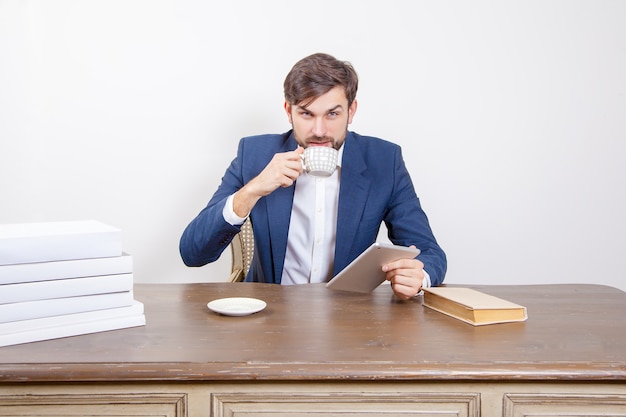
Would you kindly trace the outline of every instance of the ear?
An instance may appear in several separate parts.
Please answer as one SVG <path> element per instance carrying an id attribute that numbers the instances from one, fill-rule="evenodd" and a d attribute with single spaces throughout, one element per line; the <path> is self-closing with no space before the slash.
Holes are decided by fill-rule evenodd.
<path id="1" fill-rule="evenodd" d="M 291 104 L 286 101 L 285 100 L 284 107 L 285 110 L 290 124 L 293 124 L 292 119 L 292 109 Z"/>
<path id="2" fill-rule="evenodd" d="M 356 112 L 358 105 L 356 98 L 352 103 L 348 109 L 348 124 L 351 124 L 354 116 Z"/>

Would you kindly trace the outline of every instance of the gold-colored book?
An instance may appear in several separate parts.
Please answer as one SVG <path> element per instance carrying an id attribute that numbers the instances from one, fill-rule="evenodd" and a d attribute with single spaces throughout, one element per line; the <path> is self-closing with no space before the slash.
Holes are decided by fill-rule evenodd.
<path id="1" fill-rule="evenodd" d="M 473 289 L 461 287 L 433 287 L 429 288 L 424 288 L 424 306 L 471 324 L 475 326 L 500 323 L 514 322 L 518 322 L 527 320 L 527 312 L 526 307 L 517 304 Z"/>

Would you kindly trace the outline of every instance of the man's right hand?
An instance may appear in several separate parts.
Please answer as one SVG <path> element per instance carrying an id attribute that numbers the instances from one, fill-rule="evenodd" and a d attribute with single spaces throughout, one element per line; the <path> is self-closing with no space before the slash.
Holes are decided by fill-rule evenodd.
<path id="1" fill-rule="evenodd" d="M 233 207 L 235 214 L 241 217 L 246 217 L 259 199 L 270 194 L 278 188 L 281 187 L 285 188 L 291 186 L 303 171 L 301 159 L 301 155 L 305 150 L 299 146 L 295 151 L 281 153 L 277 153 L 259 175 L 254 178 L 235 193 L 233 201 Z"/>

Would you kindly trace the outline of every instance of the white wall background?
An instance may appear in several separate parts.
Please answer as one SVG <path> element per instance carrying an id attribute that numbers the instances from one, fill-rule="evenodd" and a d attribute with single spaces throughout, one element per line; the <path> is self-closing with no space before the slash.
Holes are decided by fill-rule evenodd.
<path id="1" fill-rule="evenodd" d="M 0 223 L 97 219 L 123 229 L 125 250 L 135 256 L 135 282 L 188 282 L 225 280 L 230 266 L 230 254 L 203 268 L 185 268 L 178 255 L 178 239 L 184 227 L 207 202 L 235 152 L 238 139 L 244 135 L 286 131 L 289 127 L 282 109 L 282 80 L 294 62 L 318 50 L 352 62 L 361 76 L 359 108 L 352 130 L 399 142 L 434 231 L 449 257 L 448 283 L 551 283 L 592 282 L 626 288 L 626 2 L 597 0 L 527 1 L 437 1 L 373 0 L 298 2 L 282 0 L 216 2 L 201 0 L 0 1 Z"/>

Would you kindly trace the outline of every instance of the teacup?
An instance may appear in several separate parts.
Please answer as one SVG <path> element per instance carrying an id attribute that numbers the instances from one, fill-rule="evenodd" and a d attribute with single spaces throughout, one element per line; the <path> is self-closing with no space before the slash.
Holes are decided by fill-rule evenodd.
<path id="1" fill-rule="evenodd" d="M 304 171 L 313 176 L 322 177 L 328 177 L 332 175 L 337 167 L 338 151 L 332 147 L 318 146 L 312 146 L 305 149 L 303 154 L 301 155 Z"/>

